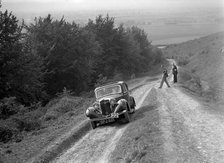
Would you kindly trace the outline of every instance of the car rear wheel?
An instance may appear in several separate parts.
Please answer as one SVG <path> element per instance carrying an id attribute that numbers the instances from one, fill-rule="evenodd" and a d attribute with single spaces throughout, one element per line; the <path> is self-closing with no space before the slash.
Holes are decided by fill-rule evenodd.
<path id="1" fill-rule="evenodd" d="M 91 123 L 92 130 L 93 128 L 94 130 L 97 126 L 96 127 L 96 122 L 94 121 L 89 122 Z"/>

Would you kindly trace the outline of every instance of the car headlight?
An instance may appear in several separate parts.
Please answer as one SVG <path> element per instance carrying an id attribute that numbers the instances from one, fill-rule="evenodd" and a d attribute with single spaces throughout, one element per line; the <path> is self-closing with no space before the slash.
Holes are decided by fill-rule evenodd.
<path id="1" fill-rule="evenodd" d="M 112 105 L 116 104 L 116 100 L 113 98 L 111 99 L 110 100 L 110 104 Z"/>
<path id="2" fill-rule="evenodd" d="M 94 103 L 93 106 L 95 109 L 99 109 L 100 108 L 99 103 Z"/>
<path id="3" fill-rule="evenodd" d="M 87 118 L 91 113 L 92 110 L 94 110 L 93 107 L 89 107 L 88 109 L 87 107 L 86 114 Z"/>

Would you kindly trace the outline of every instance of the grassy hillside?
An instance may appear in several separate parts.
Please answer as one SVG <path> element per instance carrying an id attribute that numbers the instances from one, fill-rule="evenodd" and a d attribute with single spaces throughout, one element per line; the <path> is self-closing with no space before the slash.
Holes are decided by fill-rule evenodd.
<path id="1" fill-rule="evenodd" d="M 181 80 L 180 81 L 186 85 L 190 89 L 198 93 L 203 96 L 205 96 L 209 99 L 213 99 L 217 102 L 222 102 L 224 98 L 224 39 L 224 32 L 219 32 L 221 33 L 216 33 L 202 38 L 176 45 L 170 45 L 164 49 L 164 53 L 166 57 L 175 59 L 181 67 L 182 74 L 180 73 Z"/>
<path id="2" fill-rule="evenodd" d="M 93 103 L 94 99 L 85 97 L 76 97 L 64 94 L 59 97 L 54 99 L 48 103 L 45 107 L 33 108 L 21 108 L 18 113 L 4 120 L 0 120 L 0 136 L 1 134 L 0 143 L 0 162 L 24 162 L 28 159 L 34 156 L 42 149 L 54 141 L 59 137 L 70 131 L 73 127 L 79 124 L 86 118 L 84 113 L 86 108 Z"/>

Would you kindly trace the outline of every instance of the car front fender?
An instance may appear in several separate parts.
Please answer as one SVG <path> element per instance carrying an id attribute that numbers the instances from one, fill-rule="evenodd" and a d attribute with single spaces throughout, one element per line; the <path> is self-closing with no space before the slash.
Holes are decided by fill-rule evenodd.
<path id="1" fill-rule="evenodd" d="M 130 96 L 130 107 L 133 108 L 137 105 L 136 104 L 134 98 L 135 97 Z"/>

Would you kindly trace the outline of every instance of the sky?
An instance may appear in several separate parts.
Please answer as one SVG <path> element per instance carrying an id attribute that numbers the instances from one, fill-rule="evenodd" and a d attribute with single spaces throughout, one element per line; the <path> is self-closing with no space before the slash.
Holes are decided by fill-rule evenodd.
<path id="1" fill-rule="evenodd" d="M 192 7 L 222 7 L 224 10 L 224 0 L 1 0 L 0 1 L 2 1 L 2 8 L 17 12 L 37 12 L 62 11 L 95 10 L 100 10 L 133 9 L 140 9 L 151 8 L 155 9 L 170 8 L 178 8 L 185 7 L 183 8 Z"/>

